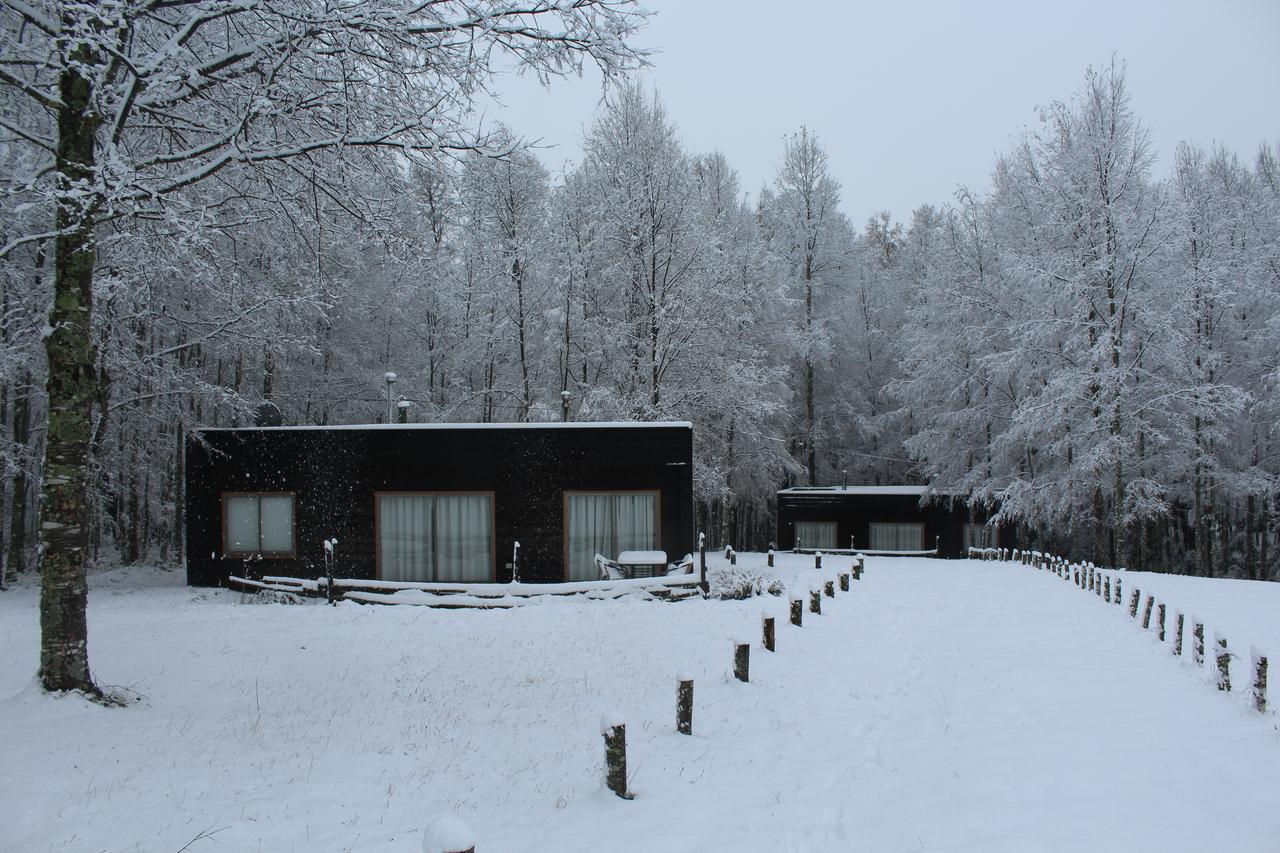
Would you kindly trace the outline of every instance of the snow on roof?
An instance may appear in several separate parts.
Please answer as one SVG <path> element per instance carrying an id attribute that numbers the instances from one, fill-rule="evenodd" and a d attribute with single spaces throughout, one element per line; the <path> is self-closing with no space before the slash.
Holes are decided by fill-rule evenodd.
<path id="1" fill-rule="evenodd" d="M 890 495 L 921 496 L 927 491 L 928 487 L 923 485 L 856 485 L 852 486 L 798 486 L 779 491 L 778 495 L 815 495 L 838 494 L 865 495 Z"/>
<path id="2" fill-rule="evenodd" d="M 272 427 L 198 428 L 201 432 L 224 432 L 322 430 L 462 430 L 485 429 L 578 429 L 601 428 L 677 428 L 692 429 L 691 422 L 672 421 L 668 422 L 621 421 L 609 422 L 571 421 L 567 422 L 462 423 L 360 424 L 317 425 L 301 425 Z"/>

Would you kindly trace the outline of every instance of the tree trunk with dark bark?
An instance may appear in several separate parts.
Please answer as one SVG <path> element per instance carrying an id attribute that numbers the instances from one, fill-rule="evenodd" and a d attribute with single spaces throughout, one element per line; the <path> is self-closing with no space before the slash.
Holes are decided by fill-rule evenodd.
<path id="1" fill-rule="evenodd" d="M 56 223 L 59 233 L 55 244 L 54 298 L 45 345 L 48 362 L 48 427 L 39 519 L 42 549 L 40 614 L 41 628 L 40 681 L 46 691 L 78 690 L 100 696 L 90 676 L 87 651 L 87 597 L 85 568 L 88 544 L 89 512 L 86 477 L 95 386 L 95 355 L 92 338 L 92 290 L 96 248 L 92 219 L 95 200 L 87 195 L 94 184 L 95 138 L 98 121 L 92 112 L 92 85 L 77 68 L 94 66 L 94 59 L 86 47 L 78 48 L 61 77 L 57 161 L 61 184 Z"/>

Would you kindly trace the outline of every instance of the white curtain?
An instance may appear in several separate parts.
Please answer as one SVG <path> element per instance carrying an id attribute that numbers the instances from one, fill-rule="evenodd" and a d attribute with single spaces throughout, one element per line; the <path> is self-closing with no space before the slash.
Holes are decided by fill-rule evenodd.
<path id="1" fill-rule="evenodd" d="M 624 550 L 653 550 L 657 548 L 657 496 L 653 494 L 570 494 L 567 499 L 568 513 L 567 523 L 568 579 L 574 581 L 598 579 L 593 560 L 596 553 L 615 559 Z"/>
<path id="2" fill-rule="evenodd" d="M 432 548 L 433 495 L 380 495 L 378 499 L 380 560 L 381 578 L 385 580 L 422 582 L 432 580 Z"/>
<path id="3" fill-rule="evenodd" d="M 258 498 L 255 494 L 245 496 L 228 496 L 224 498 L 224 510 L 226 522 L 226 537 L 225 548 L 228 553 L 256 553 L 259 549 L 259 521 Z"/>
<path id="4" fill-rule="evenodd" d="M 870 523 L 870 549 L 886 551 L 914 551 L 923 549 L 924 525 L 917 523 Z"/>
<path id="5" fill-rule="evenodd" d="M 260 548 L 263 553 L 290 553 L 294 550 L 293 539 L 293 497 L 289 495 L 262 495 L 260 499 Z"/>
<path id="6" fill-rule="evenodd" d="M 816 522 L 796 521 L 795 526 L 796 537 L 799 543 L 799 547 L 823 550 L 836 549 L 837 526 L 835 522 Z"/>
<path id="7" fill-rule="evenodd" d="M 483 495 L 441 495 L 435 500 L 436 522 L 435 539 L 436 545 L 435 580 L 443 582 L 489 582 L 493 581 L 491 545 L 492 539 L 491 526 L 490 497 Z"/>

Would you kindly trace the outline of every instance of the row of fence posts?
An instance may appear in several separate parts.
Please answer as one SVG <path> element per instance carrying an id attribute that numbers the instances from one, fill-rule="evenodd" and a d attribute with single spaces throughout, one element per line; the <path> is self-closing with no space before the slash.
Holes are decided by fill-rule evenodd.
<path id="1" fill-rule="evenodd" d="M 626 724 L 619 716 L 610 714 L 602 718 L 601 729 L 605 747 L 606 786 L 618 797 L 629 800 L 634 796 L 627 790 L 626 753 Z M 824 581 L 821 589 L 809 591 L 808 608 L 811 614 L 820 615 L 822 597 L 835 598 L 836 584 L 843 593 L 851 590 L 851 580 L 861 580 L 865 567 L 864 556 L 856 555 L 849 572 L 839 572 L 837 579 Z M 683 673 L 677 679 L 676 704 L 676 732 L 691 736 L 693 732 L 694 678 Z M 737 680 L 745 683 L 750 681 L 750 643 L 737 641 L 733 645 L 733 673 Z M 774 616 L 762 615 L 761 640 L 764 649 L 771 653 L 776 652 L 776 628 Z M 792 626 L 803 627 L 804 597 L 794 592 L 789 595 L 789 616 Z M 815 569 L 822 569 L 822 556 L 819 552 L 815 557 Z"/>
<path id="2" fill-rule="evenodd" d="M 987 549 L 970 549 L 970 556 L 982 559 L 1010 559 L 1057 575 L 1085 591 L 1092 592 L 1108 604 L 1122 605 L 1123 600 L 1123 580 L 1105 573 L 1090 562 L 1072 563 L 1064 558 L 1027 550 Z M 1141 604 L 1142 608 L 1141 626 L 1145 630 L 1150 630 L 1154 611 L 1156 636 L 1162 644 L 1166 641 L 1166 603 L 1155 601 L 1154 595 L 1148 595 L 1143 603 L 1141 590 L 1136 588 L 1131 591 L 1128 606 L 1130 618 L 1137 619 Z M 1257 712 L 1267 712 L 1267 656 L 1255 650 L 1251 661 L 1253 670 L 1252 703 Z M 1220 691 L 1231 692 L 1230 660 L 1234 655 L 1229 651 L 1227 638 L 1215 631 L 1213 652 L 1217 669 L 1216 684 Z M 1191 658 L 1196 667 L 1204 666 L 1205 642 L 1204 623 L 1193 620 Z M 1185 618 L 1183 612 L 1176 612 L 1172 652 L 1173 656 L 1183 656 Z"/>

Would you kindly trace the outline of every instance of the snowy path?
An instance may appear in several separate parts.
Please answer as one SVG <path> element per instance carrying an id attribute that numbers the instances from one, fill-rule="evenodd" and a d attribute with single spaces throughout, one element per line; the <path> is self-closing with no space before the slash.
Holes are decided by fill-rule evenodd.
<path id="1" fill-rule="evenodd" d="M 502 851 L 1275 851 L 1280 833 L 1273 792 L 1280 790 L 1280 739 L 1275 718 L 1248 710 L 1244 691 L 1222 695 L 1114 607 L 1032 568 L 994 563 L 871 558 L 865 579 L 796 629 L 785 623 L 785 601 L 559 604 L 502 612 L 443 612 L 401 608 L 239 605 L 239 596 L 113 579 L 91 593 L 91 640 L 97 677 L 147 695 L 142 707 L 107 711 L 26 691 L 37 646 L 31 590 L 0 596 L 0 639 L 12 653 L 0 664 L 1 721 L 7 778 L 23 780 L 0 798 L 0 848 L 7 850 L 176 850 L 206 827 L 219 832 L 189 850 L 419 850 L 423 825 L 439 811 L 460 813 L 477 833 L 479 853 Z M 603 790 L 598 717 L 613 708 L 627 719 L 634 801 L 624 803 Z M 697 678 L 693 738 L 673 732 L 675 678 L 683 670 Z M 1280 598 L 1258 584 L 1233 607 L 1247 624 L 1264 624 Z M 732 637 L 752 639 L 751 684 L 729 676 Z M 809 559 L 781 554 L 778 576 L 794 584 L 818 579 Z M 766 654 L 757 641 L 762 603 L 778 613 L 778 653 Z M 742 554 L 744 568 L 764 558 Z"/>

